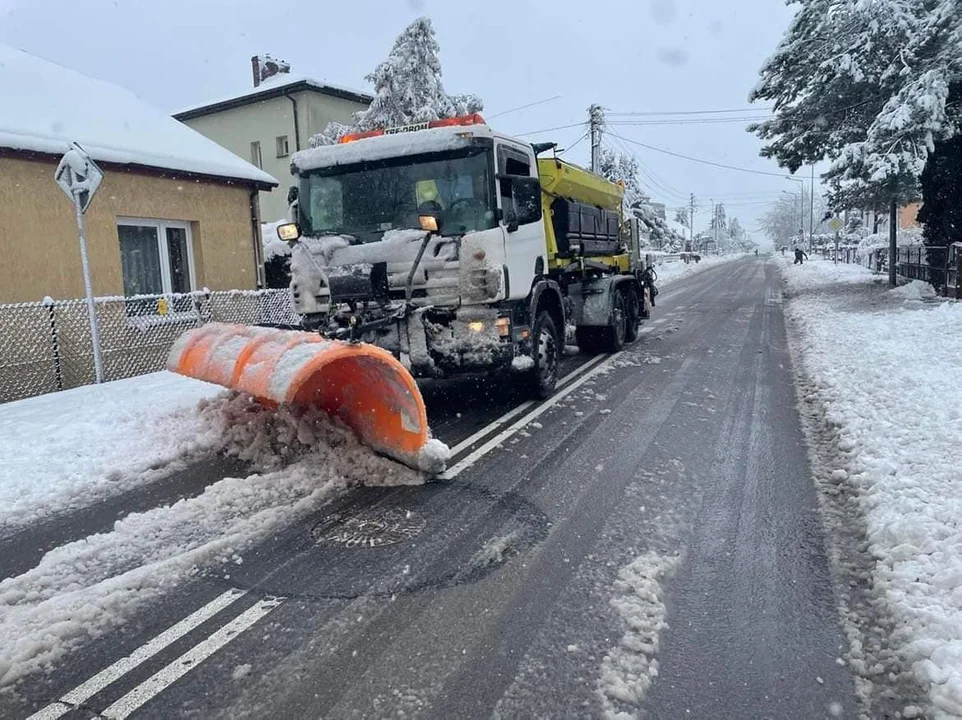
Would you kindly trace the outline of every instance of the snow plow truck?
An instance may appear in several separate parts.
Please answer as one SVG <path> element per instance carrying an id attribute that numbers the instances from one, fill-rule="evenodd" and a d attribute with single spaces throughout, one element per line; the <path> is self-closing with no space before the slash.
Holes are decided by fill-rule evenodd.
<path id="1" fill-rule="evenodd" d="M 496 132 L 477 114 L 346 135 L 338 143 L 296 152 L 291 159 L 297 188 L 288 224 L 277 227 L 278 237 L 292 244 L 291 289 L 294 307 L 303 319 L 303 331 L 210 324 L 187 333 L 173 350 L 168 365 L 172 370 L 248 392 L 271 402 L 319 405 L 354 428 L 362 441 L 407 464 L 425 469 L 436 461 L 426 449 L 428 439 L 425 408 L 413 377 L 448 377 L 463 373 L 502 370 L 541 399 L 553 393 L 568 329 L 582 351 L 616 351 L 637 338 L 639 322 L 651 314 L 655 274 L 639 251 L 637 222 L 622 217 L 623 188 L 552 154 L 554 144 L 532 144 Z"/>

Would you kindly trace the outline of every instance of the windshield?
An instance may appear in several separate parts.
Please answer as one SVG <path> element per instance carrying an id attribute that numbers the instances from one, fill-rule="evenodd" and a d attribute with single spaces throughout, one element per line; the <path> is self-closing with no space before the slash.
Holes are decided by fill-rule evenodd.
<path id="1" fill-rule="evenodd" d="M 378 241 L 389 230 L 419 228 L 418 214 L 435 213 L 440 217 L 444 234 L 451 235 L 493 228 L 496 216 L 493 198 L 489 153 L 484 147 L 464 151 L 398 158 L 369 164 L 325 169 L 303 177 L 300 192 L 301 223 L 305 235 L 314 236 L 329 233 L 349 235 L 363 243 Z"/>

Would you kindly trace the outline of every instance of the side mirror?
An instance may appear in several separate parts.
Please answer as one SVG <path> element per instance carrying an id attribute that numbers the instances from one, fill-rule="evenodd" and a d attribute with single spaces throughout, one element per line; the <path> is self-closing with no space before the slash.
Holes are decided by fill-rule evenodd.
<path id="1" fill-rule="evenodd" d="M 277 226 L 276 233 L 279 239 L 286 242 L 295 242 L 300 238 L 301 232 L 297 223 L 287 223 Z"/>
<path id="2" fill-rule="evenodd" d="M 538 179 L 531 177 L 513 177 L 512 182 L 512 194 L 514 205 L 516 221 L 517 225 L 524 225 L 540 220 L 542 216 L 541 187 Z"/>

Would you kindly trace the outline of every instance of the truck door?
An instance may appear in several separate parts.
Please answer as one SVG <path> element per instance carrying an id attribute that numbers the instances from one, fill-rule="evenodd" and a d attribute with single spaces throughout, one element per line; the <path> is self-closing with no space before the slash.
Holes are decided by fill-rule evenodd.
<path id="1" fill-rule="evenodd" d="M 505 263 L 508 273 L 509 294 L 507 299 L 522 299 L 527 297 L 537 274 L 544 274 L 546 267 L 546 243 L 542 219 L 519 226 L 509 231 L 509 220 L 515 213 L 510 181 L 502 178 L 498 180 L 498 201 L 501 212 L 505 246 Z M 538 177 L 537 165 L 533 154 L 529 148 L 500 140 L 497 149 L 497 171 L 500 176 L 517 176 Z"/>

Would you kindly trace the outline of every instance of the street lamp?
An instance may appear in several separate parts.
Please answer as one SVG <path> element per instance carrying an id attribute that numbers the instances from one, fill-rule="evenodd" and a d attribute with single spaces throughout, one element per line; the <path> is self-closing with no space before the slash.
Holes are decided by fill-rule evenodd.
<path id="1" fill-rule="evenodd" d="M 799 236 L 800 242 L 804 240 L 805 233 L 804 232 L 804 181 L 800 179 L 788 176 L 784 178 L 790 181 L 799 183 L 798 199 L 799 203 Z M 811 239 L 810 239 L 808 251 L 811 252 Z"/>

